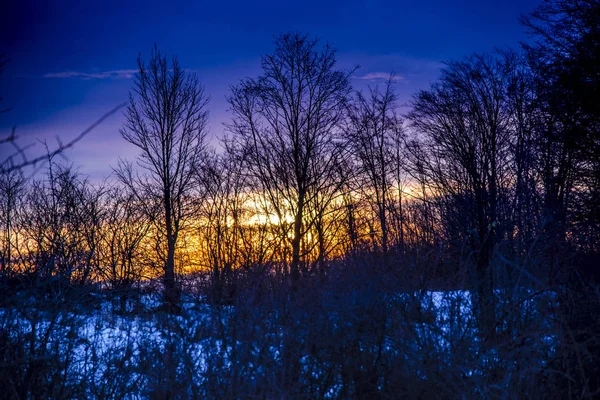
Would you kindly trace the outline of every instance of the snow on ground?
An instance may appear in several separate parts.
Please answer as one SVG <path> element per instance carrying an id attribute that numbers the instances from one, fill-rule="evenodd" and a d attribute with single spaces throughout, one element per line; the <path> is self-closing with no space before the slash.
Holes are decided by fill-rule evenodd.
<path id="1" fill-rule="evenodd" d="M 156 294 L 144 294 L 137 301 L 136 309 L 124 314 L 115 313 L 115 301 L 101 300 L 95 309 L 76 312 L 72 311 L 57 313 L 36 310 L 32 301 L 22 309 L 0 309 L 0 331 L 9 332 L 17 342 L 28 338 L 35 332 L 37 346 L 46 346 L 48 351 L 59 348 L 59 353 L 69 355 L 69 376 L 84 377 L 98 383 L 95 387 L 102 391 L 108 382 L 121 379 L 121 386 L 135 388 L 147 385 L 148 374 L 163 375 L 166 371 L 151 371 L 154 365 L 169 365 L 169 354 L 177 354 L 179 358 L 173 361 L 176 374 L 184 374 L 191 370 L 200 377 L 209 372 L 207 357 L 220 354 L 224 368 L 228 368 L 228 359 L 236 343 L 223 344 L 216 333 L 209 330 L 227 325 L 227 320 L 235 311 L 233 306 L 221 307 L 210 306 L 200 301 L 184 297 L 182 315 L 169 315 L 155 311 L 160 304 L 160 297 Z M 417 310 L 412 310 L 413 321 L 406 321 L 415 327 L 415 351 L 433 346 L 435 352 L 450 361 L 457 349 L 452 347 L 468 339 L 472 347 L 477 338 L 473 306 L 474 300 L 470 291 L 426 291 L 399 294 L 397 300 L 402 304 L 418 304 Z M 546 306 L 556 300 L 552 293 L 525 290 L 509 293 L 498 290 L 493 293 L 499 301 L 509 296 L 522 318 L 539 319 L 544 332 L 541 304 Z M 546 347 L 550 353 L 557 338 L 547 333 L 533 343 L 537 346 Z M 498 351 L 492 348 L 485 354 L 475 355 L 483 359 L 475 365 L 500 361 Z M 279 359 L 279 349 L 277 345 L 270 347 L 272 359 Z M 477 373 L 477 369 L 465 368 L 465 375 Z M 219 318 L 219 323 L 210 323 L 212 318 Z M 532 358 L 534 352 L 546 350 L 532 348 Z M 392 336 L 388 347 L 393 348 Z"/>

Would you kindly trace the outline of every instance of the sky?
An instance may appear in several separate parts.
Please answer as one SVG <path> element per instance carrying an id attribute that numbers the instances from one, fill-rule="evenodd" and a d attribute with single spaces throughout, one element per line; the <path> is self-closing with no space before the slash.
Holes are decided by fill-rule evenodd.
<path id="1" fill-rule="evenodd" d="M 497 48 L 514 48 L 527 38 L 525 29 L 518 23 L 519 16 L 533 10 L 541 0 L 477 1 L 473 0 L 365 1 L 227 1 L 101 1 L 24 0 L 1 6 L 0 16 L 0 51 L 11 59 L 0 77 L 0 109 L 11 109 L 0 115 L 0 138 L 5 137 L 15 126 L 20 145 L 34 145 L 27 150 L 30 158 L 44 153 L 44 141 L 51 148 L 56 147 L 57 138 L 67 143 L 113 107 L 127 100 L 136 66 L 136 56 L 147 57 L 155 43 L 162 52 L 178 56 L 181 66 L 197 73 L 211 98 L 209 136 L 214 144 L 223 133 L 223 123 L 229 119 L 226 98 L 230 87 L 245 77 L 257 77 L 260 73 L 260 57 L 273 51 L 273 35 L 290 31 L 307 33 L 329 43 L 337 50 L 338 68 L 348 69 L 359 66 L 352 79 L 353 87 L 358 90 L 384 83 L 384 77 L 394 70 L 398 77 L 396 88 L 401 105 L 405 105 L 416 90 L 425 89 L 438 77 L 444 61 L 460 59 L 475 52 L 489 52 Z M 120 137 L 119 130 L 125 118 L 120 111 L 107 119 L 64 154 L 64 162 L 73 163 L 80 171 L 95 180 L 108 176 L 119 158 L 134 159 L 137 150 Z M 0 144 L 0 160 L 4 160 L 11 149 Z"/>

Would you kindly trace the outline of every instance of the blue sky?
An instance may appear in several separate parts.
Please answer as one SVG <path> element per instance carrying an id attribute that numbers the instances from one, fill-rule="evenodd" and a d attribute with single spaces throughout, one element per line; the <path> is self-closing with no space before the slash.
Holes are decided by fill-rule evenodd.
<path id="1" fill-rule="evenodd" d="M 0 115 L 0 136 L 9 132 L 15 125 L 22 144 L 37 143 L 30 151 L 31 156 L 43 152 L 42 139 L 53 146 L 56 136 L 67 142 L 111 108 L 127 99 L 138 52 L 147 55 L 155 42 L 162 51 L 178 56 L 183 67 L 196 71 L 212 98 L 210 134 L 214 138 L 222 134 L 222 123 L 228 119 L 225 97 L 229 87 L 243 77 L 258 75 L 260 55 L 272 52 L 272 35 L 290 31 L 306 32 L 330 43 L 338 50 L 339 66 L 345 68 L 360 65 L 352 84 L 358 89 L 384 81 L 378 78 L 394 70 L 400 78 L 396 88 L 402 101 L 407 101 L 415 90 L 423 88 L 436 79 L 443 61 L 457 59 L 475 52 L 491 51 L 496 47 L 515 47 L 526 38 L 525 31 L 518 21 L 519 15 L 532 11 L 540 0 L 464 1 L 421 0 L 417 1 L 306 1 L 302 2 L 202 1 L 58 1 L 26 1 L 6 6 L 0 21 L 0 50 L 12 59 L 0 78 L 1 108 L 10 107 L 11 111 Z M 132 157 L 136 150 L 121 139 L 118 131 L 123 119 L 120 113 L 108 119 L 66 155 L 80 170 L 96 179 L 109 174 L 119 157 Z"/>

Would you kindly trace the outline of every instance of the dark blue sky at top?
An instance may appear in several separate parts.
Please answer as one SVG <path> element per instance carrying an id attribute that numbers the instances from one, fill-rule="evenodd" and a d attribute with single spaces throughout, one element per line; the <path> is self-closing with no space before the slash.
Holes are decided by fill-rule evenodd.
<path id="1" fill-rule="evenodd" d="M 415 90 L 424 88 L 437 78 L 443 61 L 461 58 L 471 53 L 492 51 L 496 47 L 517 47 L 519 41 L 526 40 L 525 30 L 518 22 L 519 16 L 534 9 L 540 0 L 473 1 L 420 0 L 416 1 L 307 1 L 302 2 L 202 1 L 48 1 L 24 1 L 2 6 L 0 26 L 0 51 L 12 58 L 0 78 L 1 107 L 12 111 L 0 115 L 0 136 L 6 135 L 15 124 L 23 145 L 46 139 L 52 147 L 56 136 L 67 142 L 111 108 L 125 100 L 131 87 L 131 71 L 135 69 L 137 54 L 147 55 L 155 42 L 162 51 L 179 56 L 181 66 L 197 72 L 211 98 L 211 138 L 222 135 L 222 123 L 228 119 L 225 97 L 229 87 L 243 77 L 258 75 L 260 55 L 272 52 L 272 35 L 289 31 L 305 32 L 331 43 L 338 51 L 339 66 L 344 69 L 360 64 L 352 83 L 357 89 L 383 82 L 379 77 L 393 71 L 398 74 L 397 91 L 402 101 L 407 101 Z M 66 154 L 70 161 L 80 166 L 81 171 L 96 178 L 109 174 L 118 157 L 130 157 L 136 152 L 120 138 L 118 131 L 123 119 L 120 112 L 106 121 Z M 39 142 L 31 149 L 32 155 L 44 150 Z M 2 146 L 0 160 L 8 150 Z"/>

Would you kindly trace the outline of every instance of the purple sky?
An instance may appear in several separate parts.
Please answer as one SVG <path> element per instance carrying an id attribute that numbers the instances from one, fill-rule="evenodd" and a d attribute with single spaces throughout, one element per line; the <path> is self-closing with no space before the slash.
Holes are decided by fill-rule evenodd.
<path id="1" fill-rule="evenodd" d="M 399 77 L 397 91 L 402 101 L 407 101 L 415 90 L 424 88 L 436 78 L 444 60 L 459 59 L 474 52 L 492 51 L 496 47 L 516 47 L 519 41 L 526 39 L 525 31 L 518 21 L 519 15 L 532 11 L 539 2 L 532 0 L 508 0 L 503 2 L 426 0 L 418 1 L 312 1 L 298 2 L 270 1 L 257 4 L 250 1 L 208 2 L 156 1 L 57 1 L 7 5 L 0 20 L 0 50 L 12 59 L 0 79 L 1 108 L 11 108 L 11 112 L 0 114 L 0 138 L 16 125 L 21 144 L 36 143 L 30 150 L 31 156 L 43 153 L 43 139 L 54 147 L 56 136 L 67 142 L 117 104 L 124 102 L 131 87 L 137 54 L 147 55 L 155 42 L 162 51 L 178 56 L 183 67 L 197 72 L 211 98 L 210 136 L 216 138 L 223 133 L 222 123 L 228 119 L 225 97 L 231 85 L 245 76 L 258 76 L 260 55 L 273 51 L 272 35 L 289 31 L 307 32 L 329 42 L 338 50 L 339 67 L 344 68 L 360 65 L 352 84 L 358 89 L 384 82 L 382 78 L 394 70 Z M 137 151 L 120 138 L 118 131 L 124 118 L 120 112 L 107 120 L 66 153 L 67 158 L 95 180 L 107 176 L 120 157 L 132 157 Z M 7 148 L 0 148 L 0 159 L 5 159 Z"/>

